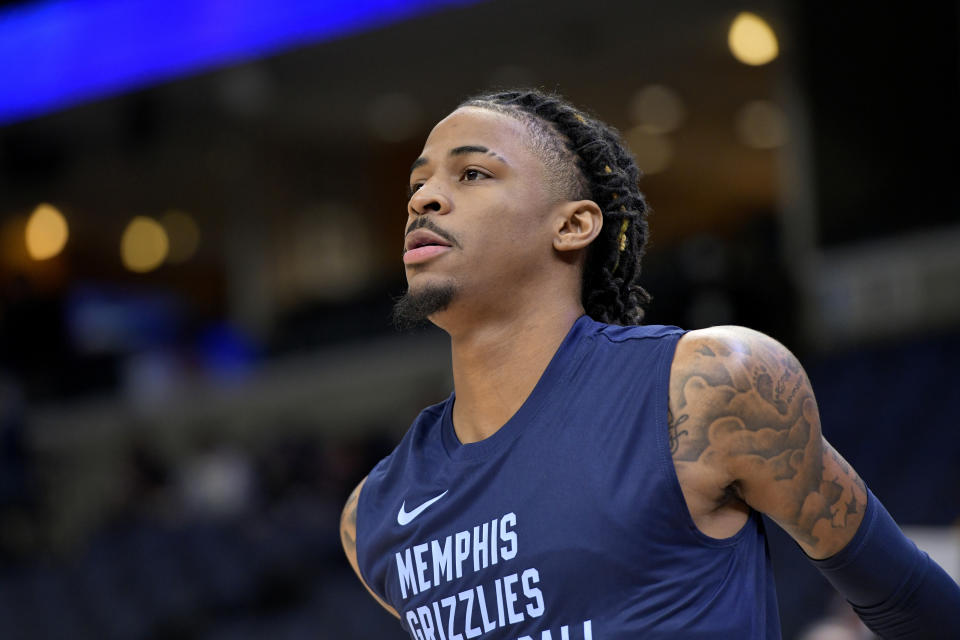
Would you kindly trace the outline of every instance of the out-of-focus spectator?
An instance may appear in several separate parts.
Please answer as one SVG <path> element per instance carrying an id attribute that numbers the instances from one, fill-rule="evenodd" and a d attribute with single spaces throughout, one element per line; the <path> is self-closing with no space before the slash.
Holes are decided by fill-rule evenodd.
<path id="1" fill-rule="evenodd" d="M 208 441 L 203 444 L 200 451 L 186 461 L 180 470 L 178 480 L 179 494 L 185 514 L 189 517 L 208 518 L 224 518 L 240 516 L 252 508 L 257 492 L 253 466 L 246 452 L 232 445 Z"/>

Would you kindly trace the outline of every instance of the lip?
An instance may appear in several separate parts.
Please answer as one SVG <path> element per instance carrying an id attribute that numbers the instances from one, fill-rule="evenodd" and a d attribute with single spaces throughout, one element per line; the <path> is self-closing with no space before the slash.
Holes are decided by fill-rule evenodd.
<path id="1" fill-rule="evenodd" d="M 407 252 L 420 248 L 427 245 L 435 245 L 450 248 L 450 243 L 434 232 L 427 229 L 421 228 L 411 232 L 405 237 L 404 247 Z"/>
<path id="2" fill-rule="evenodd" d="M 430 244 L 407 250 L 403 255 L 403 261 L 406 265 L 421 263 L 426 261 L 451 250 L 451 247 L 446 245 L 436 245 Z"/>

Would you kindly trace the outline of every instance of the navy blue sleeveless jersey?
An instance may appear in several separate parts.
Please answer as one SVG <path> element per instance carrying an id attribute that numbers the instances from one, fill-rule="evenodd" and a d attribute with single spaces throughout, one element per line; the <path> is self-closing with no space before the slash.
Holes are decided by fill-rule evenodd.
<path id="1" fill-rule="evenodd" d="M 524 404 L 500 430 L 482 442 L 460 444 L 451 419 L 454 396 L 421 412 L 397 448 L 372 470 L 360 494 L 357 519 L 357 559 L 365 583 L 400 614 L 402 627 L 416 640 L 516 639 L 523 640 L 602 640 L 678 638 L 743 639 L 780 637 L 773 581 L 761 517 L 753 512 L 739 533 L 722 541 L 704 535 L 695 527 L 682 495 L 669 448 L 667 418 L 669 371 L 681 329 L 659 326 L 623 327 L 601 324 L 584 315 L 577 320 Z"/>

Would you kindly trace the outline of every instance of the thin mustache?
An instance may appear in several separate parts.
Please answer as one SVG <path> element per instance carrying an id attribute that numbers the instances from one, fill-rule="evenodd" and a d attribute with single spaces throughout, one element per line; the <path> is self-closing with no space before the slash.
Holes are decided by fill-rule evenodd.
<path id="1" fill-rule="evenodd" d="M 416 219 L 405 231 L 404 238 L 412 232 L 422 228 L 431 231 L 448 242 L 453 246 L 457 248 L 461 248 L 459 243 L 453 235 L 437 226 L 432 220 L 424 216 Z"/>

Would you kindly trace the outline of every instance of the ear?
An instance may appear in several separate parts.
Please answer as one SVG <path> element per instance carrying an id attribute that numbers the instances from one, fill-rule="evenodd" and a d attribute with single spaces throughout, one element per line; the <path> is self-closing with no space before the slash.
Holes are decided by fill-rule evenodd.
<path id="1" fill-rule="evenodd" d="M 603 223 L 602 212 L 598 205 L 591 200 L 580 200 L 561 203 L 558 207 L 555 219 L 555 231 L 553 241 L 553 245 L 556 250 L 564 252 L 575 251 L 585 248 L 596 238 L 602 228 Z"/>

